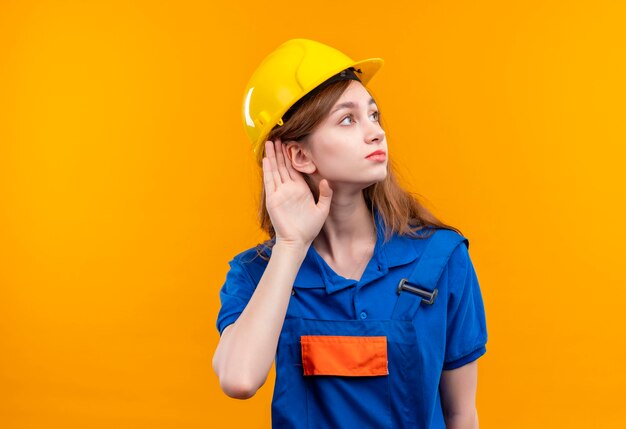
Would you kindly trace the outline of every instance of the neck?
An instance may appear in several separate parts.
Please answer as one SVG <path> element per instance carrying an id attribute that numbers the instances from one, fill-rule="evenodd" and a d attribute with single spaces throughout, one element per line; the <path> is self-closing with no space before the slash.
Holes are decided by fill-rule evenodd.
<path id="1" fill-rule="evenodd" d="M 375 244 L 376 238 L 376 228 L 372 213 L 368 210 L 362 191 L 352 196 L 334 194 L 329 214 L 325 223 L 313 244 L 318 252 L 327 254 L 333 257 L 339 253 L 355 253 L 367 246 Z"/>

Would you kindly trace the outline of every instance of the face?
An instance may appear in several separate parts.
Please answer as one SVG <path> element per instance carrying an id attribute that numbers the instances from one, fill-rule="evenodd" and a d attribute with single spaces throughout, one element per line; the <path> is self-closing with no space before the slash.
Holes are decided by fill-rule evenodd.
<path id="1" fill-rule="evenodd" d="M 387 172 L 387 144 L 384 130 L 380 127 L 377 105 L 364 86 L 359 82 L 353 80 L 332 108 L 324 120 L 306 139 L 305 151 L 308 156 L 309 164 L 307 173 L 312 175 L 318 181 L 324 178 L 328 180 L 332 188 L 350 185 L 363 189 L 386 178 Z M 371 156 L 369 155 L 379 150 L 382 154 Z"/>

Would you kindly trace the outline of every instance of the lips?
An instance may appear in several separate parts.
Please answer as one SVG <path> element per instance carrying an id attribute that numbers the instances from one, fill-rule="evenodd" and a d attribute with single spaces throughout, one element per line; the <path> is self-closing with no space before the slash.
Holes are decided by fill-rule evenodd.
<path id="1" fill-rule="evenodd" d="M 376 156 L 380 155 L 385 156 L 385 152 L 381 150 L 376 150 L 378 151 L 373 152 L 366 156 L 366 158 L 373 157 L 371 156 Z"/>

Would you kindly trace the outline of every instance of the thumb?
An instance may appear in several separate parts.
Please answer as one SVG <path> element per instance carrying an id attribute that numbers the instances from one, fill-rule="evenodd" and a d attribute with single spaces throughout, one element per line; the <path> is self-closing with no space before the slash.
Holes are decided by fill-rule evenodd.
<path id="1" fill-rule="evenodd" d="M 329 212 L 331 200 L 332 198 L 333 192 L 328 183 L 327 179 L 322 179 L 319 184 L 319 196 L 317 206 L 325 212 Z"/>

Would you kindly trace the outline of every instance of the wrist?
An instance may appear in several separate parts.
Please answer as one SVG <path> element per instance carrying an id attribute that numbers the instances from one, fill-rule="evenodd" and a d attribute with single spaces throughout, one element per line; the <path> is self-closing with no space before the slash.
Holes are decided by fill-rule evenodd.
<path id="1" fill-rule="evenodd" d="M 277 240 L 272 249 L 272 255 L 276 252 L 288 254 L 299 257 L 303 259 L 306 255 L 311 244 L 312 243 L 289 241 Z"/>

